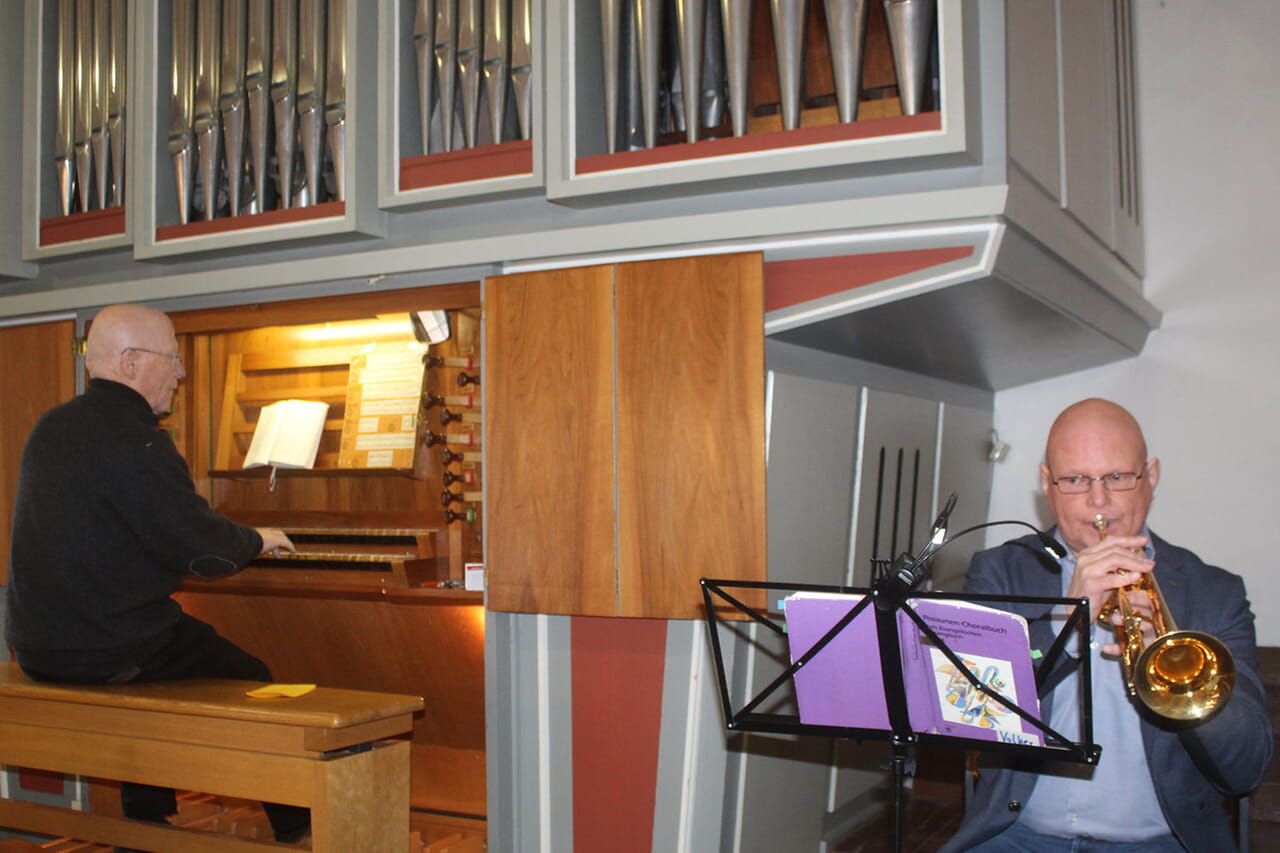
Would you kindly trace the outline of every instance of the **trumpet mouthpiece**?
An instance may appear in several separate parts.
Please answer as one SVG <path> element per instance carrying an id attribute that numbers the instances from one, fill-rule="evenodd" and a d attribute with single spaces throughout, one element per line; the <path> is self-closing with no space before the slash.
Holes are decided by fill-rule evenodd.
<path id="1" fill-rule="evenodd" d="M 1109 520 L 1101 514 L 1096 514 L 1093 520 L 1092 524 L 1099 533 L 1105 535 L 1109 524 Z"/>

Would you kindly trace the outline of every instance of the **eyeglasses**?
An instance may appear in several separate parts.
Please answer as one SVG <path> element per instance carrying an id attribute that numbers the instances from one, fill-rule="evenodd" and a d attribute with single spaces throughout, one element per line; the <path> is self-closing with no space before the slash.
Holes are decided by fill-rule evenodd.
<path id="1" fill-rule="evenodd" d="M 175 369 L 181 368 L 183 363 L 181 353 L 170 353 L 139 347 L 126 347 L 121 353 L 131 351 L 153 354 L 170 360 Z"/>
<path id="2" fill-rule="evenodd" d="M 1144 473 L 1130 472 L 1115 472 L 1097 477 L 1077 475 L 1058 478 L 1050 480 L 1062 494 L 1082 494 L 1090 492 L 1094 481 L 1101 482 L 1105 489 L 1112 492 L 1121 492 L 1135 489 L 1139 480 L 1143 478 Z"/>

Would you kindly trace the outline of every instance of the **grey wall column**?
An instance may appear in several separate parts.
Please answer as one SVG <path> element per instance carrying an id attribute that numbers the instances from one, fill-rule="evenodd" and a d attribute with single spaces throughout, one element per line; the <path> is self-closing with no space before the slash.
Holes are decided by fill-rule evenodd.
<path id="1" fill-rule="evenodd" d="M 488 837 L 490 849 L 520 853 L 550 853 L 572 850 L 572 720 L 570 666 L 570 619 L 566 617 L 488 612 L 486 619 L 486 751 L 488 786 Z"/>
<path id="2" fill-rule="evenodd" d="M 704 621 L 668 621 L 660 746 L 658 760 L 652 850 L 656 853 L 695 853 L 715 850 L 720 846 L 727 757 L 727 735 L 720 706 L 716 677 Z M 731 662 L 732 649 L 725 650 Z"/>

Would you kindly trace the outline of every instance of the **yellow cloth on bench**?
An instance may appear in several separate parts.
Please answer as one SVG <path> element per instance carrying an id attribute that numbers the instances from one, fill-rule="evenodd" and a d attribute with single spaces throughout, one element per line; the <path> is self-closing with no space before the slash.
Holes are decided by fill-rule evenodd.
<path id="1" fill-rule="evenodd" d="M 306 694 L 316 689 L 316 684 L 270 684 L 247 692 L 246 695 L 255 698 L 277 698 L 284 697 L 295 698 Z"/>

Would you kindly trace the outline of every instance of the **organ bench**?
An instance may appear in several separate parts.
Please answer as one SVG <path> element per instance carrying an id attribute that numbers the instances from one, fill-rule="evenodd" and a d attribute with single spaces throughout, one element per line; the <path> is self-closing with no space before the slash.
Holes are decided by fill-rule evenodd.
<path id="1" fill-rule="evenodd" d="M 409 742 L 413 714 L 424 707 L 421 697 L 320 687 L 298 698 L 254 699 L 245 694 L 260 683 L 215 679 L 198 679 L 125 685 L 68 685 L 31 682 L 13 662 L 0 665 L 0 764 L 177 788 L 226 796 L 307 806 L 312 810 L 311 850 L 321 853 L 402 853 L 409 837 Z M 195 853 L 247 853 L 271 848 L 255 841 L 0 798 L 0 826 L 151 850 L 180 850 Z"/>

